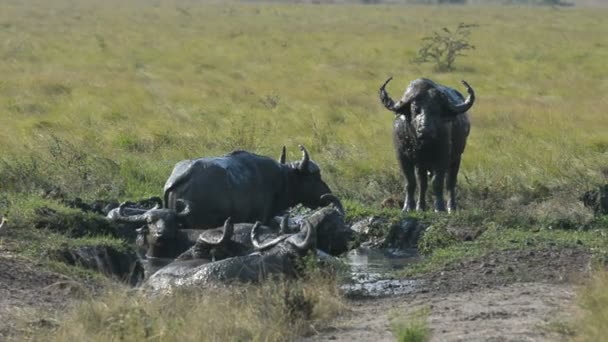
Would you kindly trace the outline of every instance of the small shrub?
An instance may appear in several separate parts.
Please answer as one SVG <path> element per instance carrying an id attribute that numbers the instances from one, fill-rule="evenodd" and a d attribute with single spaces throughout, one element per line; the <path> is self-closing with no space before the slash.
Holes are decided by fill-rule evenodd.
<path id="1" fill-rule="evenodd" d="M 402 318 L 394 318 L 391 323 L 393 333 L 398 342 L 422 342 L 430 340 L 430 331 L 427 320 L 431 310 L 427 308 L 417 310 L 406 319 Z"/>
<path id="2" fill-rule="evenodd" d="M 419 50 L 417 56 L 413 61 L 415 63 L 424 63 L 431 62 L 435 64 L 435 68 L 439 71 L 449 71 L 453 69 L 453 65 L 457 56 L 464 56 L 463 51 L 475 49 L 475 46 L 469 43 L 469 36 L 472 28 L 477 27 L 477 24 L 470 24 L 460 23 L 455 30 L 449 30 L 446 26 L 439 32 L 435 31 L 432 36 L 427 36 L 422 39 L 423 45 Z"/>

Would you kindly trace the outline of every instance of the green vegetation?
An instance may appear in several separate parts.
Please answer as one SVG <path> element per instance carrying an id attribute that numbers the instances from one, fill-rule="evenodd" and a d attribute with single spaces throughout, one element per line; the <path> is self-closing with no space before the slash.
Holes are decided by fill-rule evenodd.
<path id="1" fill-rule="evenodd" d="M 477 24 L 471 24 L 459 23 L 455 29 L 451 30 L 445 26 L 440 32 L 435 31 L 432 35 L 422 38 L 423 46 L 419 49 L 416 58 L 412 61 L 415 63 L 425 63 L 429 62 L 434 63 L 436 71 L 451 71 L 457 56 L 466 56 L 463 51 L 476 49 L 474 45 L 470 44 L 469 39 L 472 28 L 477 27 Z"/>
<path id="2" fill-rule="evenodd" d="M 168 0 L 157 6 L 142 2 L 53 1 L 5 2 L 0 7 L 1 74 L 0 91 L 0 154 L 0 189 L 35 192 L 56 185 L 71 196 L 135 198 L 158 194 L 174 163 L 183 158 L 222 154 L 239 147 L 274 157 L 287 144 L 290 159 L 298 159 L 297 144 L 307 145 L 333 189 L 353 200 L 376 203 L 389 194 L 397 194 L 403 189 L 391 145 L 391 114 L 381 108 L 376 91 L 389 74 L 396 77 L 389 90 L 397 97 L 411 80 L 423 75 L 456 88 L 463 77 L 477 90 L 479 100 L 472 111 L 473 129 L 462 164 L 461 204 L 472 209 L 486 192 L 505 199 L 539 187 L 579 192 L 602 179 L 608 135 L 603 118 L 607 106 L 602 95 L 606 93 L 606 50 L 601 39 L 608 30 L 604 10 L 575 9 L 560 11 L 538 8 L 367 6 L 322 6 L 259 4 L 186 5 Z M 431 66 L 410 65 L 422 38 L 440 27 L 453 27 L 460 22 L 479 24 L 469 40 L 478 48 L 454 66 L 454 72 L 446 74 L 433 71 Z"/>
<path id="3" fill-rule="evenodd" d="M 406 316 L 406 318 L 402 317 L 398 314 L 394 314 L 395 317 L 392 319 L 391 324 L 392 331 L 398 342 L 422 342 L 430 340 L 430 329 L 428 325 L 428 317 L 430 313 L 430 308 L 422 308 Z"/>
<path id="4" fill-rule="evenodd" d="M 135 199 L 159 194 L 174 164 L 181 159 L 223 154 L 237 148 L 277 157 L 286 144 L 290 161 L 301 158 L 296 146 L 303 143 L 321 166 L 324 179 L 344 199 L 349 220 L 376 214 L 395 220 L 403 217 L 398 209 L 378 208 L 387 196 L 401 196 L 403 183 L 391 143 L 392 114 L 383 109 L 377 98 L 379 85 L 392 74 L 395 78 L 388 91 L 397 98 L 413 78 L 426 77 L 462 90 L 459 81 L 465 78 L 477 92 L 477 101 L 470 114 L 473 127 L 460 172 L 459 201 L 464 210 L 452 216 L 424 213 L 407 214 L 432 226 L 419 244 L 427 259 L 407 272 L 411 275 L 495 250 L 580 245 L 591 249 L 605 261 L 607 217 L 594 217 L 577 201 L 581 193 L 608 180 L 607 81 L 607 10 L 502 7 L 360 6 L 185 2 L 176 0 L 161 1 L 32 0 L 0 2 L 0 214 L 10 217 L 8 233 L 0 238 L 0 247 L 36 260 L 42 260 L 63 273 L 78 272 L 47 259 L 49 252 L 66 245 L 110 244 L 116 248 L 126 248 L 99 219 L 62 207 L 57 198 L 110 199 Z M 313 282 L 298 284 L 293 295 L 314 296 L 305 318 L 292 320 L 280 282 L 233 292 L 178 294 L 154 300 L 121 289 L 75 310 L 57 332 L 57 340 L 169 339 L 222 339 L 232 335 L 244 340 L 285 340 L 306 330 L 310 323 L 336 314 L 336 294 Z M 424 36 L 443 27 L 455 27 L 461 22 L 479 25 L 466 39 L 477 48 L 465 58 L 456 60 L 450 73 L 437 72 L 432 65 L 412 64 Z M 43 230 L 35 229 L 41 207 L 49 207 L 63 215 Z M 452 227 L 469 229 L 476 239 L 463 242 L 453 231 Z M 77 236 L 76 222 L 105 236 Z M 425 331 L 423 327 L 406 327 L 395 331 Z"/>

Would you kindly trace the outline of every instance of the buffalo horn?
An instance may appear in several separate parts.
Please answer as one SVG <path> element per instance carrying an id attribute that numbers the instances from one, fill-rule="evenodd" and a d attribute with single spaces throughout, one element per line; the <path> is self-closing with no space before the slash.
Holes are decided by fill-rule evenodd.
<path id="1" fill-rule="evenodd" d="M 462 80 L 462 84 L 467 88 L 468 96 L 463 103 L 459 104 L 455 104 L 450 101 L 446 98 L 445 100 L 448 106 L 451 111 L 458 114 L 463 113 L 469 110 L 473 105 L 475 101 L 475 93 L 473 89 L 466 81 Z"/>
<path id="2" fill-rule="evenodd" d="M 280 165 L 281 164 L 285 164 L 286 162 L 286 147 L 284 146 L 283 145 L 282 150 L 279 160 Z"/>
<path id="3" fill-rule="evenodd" d="M 118 209 L 118 214 L 116 218 L 116 221 L 122 222 L 137 223 L 141 223 L 146 221 L 146 218 L 145 213 L 128 216 L 124 216 L 124 211 L 125 207 L 129 204 L 131 204 L 131 202 L 124 202 L 122 203 L 121 203 Z"/>
<path id="4" fill-rule="evenodd" d="M 281 219 L 279 235 L 280 234 L 282 235 L 287 233 L 289 229 L 289 224 L 288 226 L 289 220 L 289 216 L 290 215 L 286 214 Z"/>
<path id="5" fill-rule="evenodd" d="M 308 166 L 310 159 L 309 155 L 306 149 L 303 145 L 299 145 L 300 150 L 302 151 L 303 155 L 299 168 L 302 171 L 308 171 Z"/>
<path id="6" fill-rule="evenodd" d="M 234 232 L 234 225 L 231 218 L 227 218 L 221 231 L 221 235 L 217 233 L 219 233 L 219 229 L 220 228 L 206 231 L 200 234 L 197 241 L 201 241 L 207 244 L 212 245 L 220 245 L 230 240 Z"/>
<path id="7" fill-rule="evenodd" d="M 259 239 L 261 223 L 258 221 L 253 225 L 251 232 L 251 239 L 254 249 L 259 250 L 263 250 L 274 246 L 278 243 L 291 236 L 289 235 L 281 235 L 271 240 L 260 242 Z"/>
<path id="8" fill-rule="evenodd" d="M 161 209 L 163 206 L 163 202 L 161 198 L 157 196 L 153 196 L 155 197 L 152 197 L 145 201 L 150 202 L 156 203 L 153 208 L 154 209 Z"/>
<path id="9" fill-rule="evenodd" d="M 300 250 L 304 251 L 308 250 L 314 246 L 316 242 L 316 226 L 313 226 L 309 221 L 303 221 L 304 229 L 306 229 L 306 235 L 302 240 L 301 233 L 292 235 L 288 240 L 290 243 Z"/>
<path id="10" fill-rule="evenodd" d="M 385 88 L 388 83 L 392 80 L 392 76 L 391 75 L 384 83 L 380 88 L 379 94 L 381 102 L 388 110 L 396 112 L 397 111 L 401 109 L 406 103 L 406 102 L 402 100 L 397 102 L 397 103 L 392 99 L 388 93 Z"/>
<path id="11" fill-rule="evenodd" d="M 345 211 L 343 206 L 340 200 L 334 195 L 330 193 L 321 196 L 320 201 L 322 205 L 326 205 L 333 204 L 341 215 L 345 217 Z"/>
<path id="12" fill-rule="evenodd" d="M 184 217 L 188 216 L 191 212 L 191 206 L 189 201 L 182 199 L 178 199 L 177 202 L 181 202 L 183 205 L 183 207 L 181 211 L 177 213 L 177 216 L 180 217 Z"/>

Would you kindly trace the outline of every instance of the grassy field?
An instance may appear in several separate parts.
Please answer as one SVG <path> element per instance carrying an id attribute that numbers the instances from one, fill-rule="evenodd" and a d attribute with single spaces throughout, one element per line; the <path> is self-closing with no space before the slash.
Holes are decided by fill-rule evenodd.
<path id="1" fill-rule="evenodd" d="M 172 166 L 180 159 L 222 154 L 239 148 L 277 157 L 282 145 L 287 145 L 290 159 L 300 158 L 296 144 L 306 144 L 332 187 L 341 194 L 364 202 L 376 201 L 403 188 L 390 140 L 392 115 L 382 108 L 377 98 L 377 88 L 389 75 L 396 77 L 388 89 L 397 98 L 411 80 L 424 76 L 460 89 L 459 79 L 466 79 L 477 91 L 478 101 L 472 111 L 473 128 L 463 162 L 461 184 L 463 198 L 484 188 L 506 195 L 540 188 L 581 190 L 602 179 L 608 157 L 607 101 L 608 81 L 605 9 L 577 9 L 474 7 L 344 6 L 238 4 L 207 5 L 181 1 L 143 2 L 54 1 L 4 2 L 0 5 L 0 154 L 0 189 L 21 192 L 56 185 L 69 194 L 85 197 L 136 197 L 159 194 Z M 455 72 L 435 73 L 432 66 L 411 64 L 422 38 L 443 27 L 455 27 L 459 22 L 479 24 L 469 39 L 477 48 L 457 61 Z"/>
<path id="2" fill-rule="evenodd" d="M 388 76 L 395 76 L 388 90 L 397 99 L 411 80 L 423 76 L 464 91 L 458 81 L 465 79 L 476 89 L 477 101 L 471 112 L 472 129 L 460 174 L 460 202 L 466 210 L 448 219 L 484 230 L 478 241 L 465 245 L 445 237 L 446 216 L 414 213 L 435 227 L 420 242 L 430 261 L 411 270 L 419 273 L 464 257 L 476 257 L 490 250 L 516 248 L 530 239 L 563 247 L 577 242 L 606 259 L 606 218 L 594 218 L 577 200 L 583 192 L 608 181 L 608 72 L 607 9 L 596 8 L 384 6 L 215 3 L 187 1 L 8 0 L 0 2 L 0 214 L 6 214 L 13 226 L 26 229 L 10 232 L 10 245 L 26 257 L 36 259 L 57 245 L 99 243 L 50 233 L 43 237 L 31 230 L 36 208 L 46 206 L 74 213 L 39 195 L 50 192 L 63 193 L 68 197 L 133 199 L 159 194 L 174 164 L 181 159 L 220 155 L 239 148 L 277 157 L 285 144 L 291 160 L 301 158 L 296 145 L 304 144 L 319 163 L 330 187 L 345 199 L 350 219 L 374 213 L 397 218 L 398 210 L 378 211 L 377 206 L 385 196 L 401 194 L 403 184 L 394 155 L 391 139 L 392 116 L 378 101 L 377 90 Z M 212 311 L 179 314 L 195 320 L 157 324 L 166 318 L 159 311 L 164 301 L 148 303 L 136 296 L 131 303 L 101 298 L 67 316 L 73 331 L 59 330 L 57 340 L 77 340 L 88 334 L 95 335 L 99 328 L 86 324 L 123 317 L 135 327 L 127 337 L 142 341 L 149 333 L 161 339 Z M 477 24 L 469 39 L 476 49 L 457 59 L 454 72 L 437 72 L 430 64 L 411 64 L 424 36 L 459 23 Z M 268 320 L 286 313 L 284 303 L 262 320 L 252 318 L 249 326 L 217 326 L 217 336 L 236 336 L 257 340 L 279 340 L 304 332 L 310 321 L 327 319 L 337 313 L 340 302 L 292 325 L 287 321 L 270 332 L 263 329 Z M 327 283 L 316 290 L 301 290 L 317 302 L 336 295 Z M 131 320 L 137 310 L 155 322 L 155 332 L 141 328 L 141 317 Z M 212 310 L 222 310 L 241 297 L 223 294 Z M 236 307 L 235 312 L 244 312 L 260 303 L 254 301 Z M 277 289 L 265 286 L 259 294 L 260 299 Z M 587 231 L 552 231 L 584 227 Z M 117 322 L 114 337 L 124 333 Z M 599 278 L 597 288 L 605 285 L 605 278 Z M 125 245 L 109 239 L 103 243 Z M 599 292 L 589 288 L 589 298 Z"/>

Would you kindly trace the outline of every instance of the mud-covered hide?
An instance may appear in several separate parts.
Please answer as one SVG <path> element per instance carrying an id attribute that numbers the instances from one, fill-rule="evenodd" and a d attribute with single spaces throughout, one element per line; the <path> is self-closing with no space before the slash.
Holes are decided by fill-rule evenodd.
<path id="1" fill-rule="evenodd" d="M 158 197 L 150 197 L 152 198 L 143 199 L 136 202 L 128 201 L 118 204 L 112 203 L 112 206 L 106 208 L 112 208 L 103 214 L 110 220 L 122 222 L 124 216 L 131 216 L 140 215 L 150 210 L 162 208 L 163 204 L 162 199 Z"/>
<path id="2" fill-rule="evenodd" d="M 317 248 L 326 253 L 336 256 L 348 251 L 351 244 L 357 232 L 352 230 L 345 224 L 343 215 L 340 212 L 334 205 L 329 205 L 314 212 L 303 219 L 308 222 L 317 229 Z"/>
<path id="3" fill-rule="evenodd" d="M 475 93 L 468 83 L 463 81 L 468 93 L 467 99 L 455 89 L 438 84 L 428 79 L 422 78 L 412 81 L 407 88 L 401 100 L 395 102 L 388 94 L 385 88 L 391 77 L 380 88 L 379 97 L 384 106 L 395 114 L 393 125 L 393 142 L 398 162 L 405 180 L 406 195 L 404 199 L 403 211 L 427 210 L 426 195 L 429 184 L 428 174 L 433 175 L 430 185 L 434 196 L 434 211 L 456 210 L 456 197 L 455 188 L 462 155 L 464 151 L 471 126 L 467 111 L 472 107 L 475 101 Z M 447 208 L 444 198 L 444 186 L 447 190 L 448 194 Z M 419 187 L 418 196 L 414 198 L 417 186 Z"/>
<path id="4" fill-rule="evenodd" d="M 161 234 L 153 236 L 145 228 L 138 230 L 136 241 L 136 245 L 140 254 L 146 258 L 176 258 L 194 246 L 200 234 L 205 232 L 205 230 L 195 229 L 180 229 L 173 233 L 165 235 Z"/>
<path id="5" fill-rule="evenodd" d="M 172 263 L 152 275 L 145 283 L 146 288 L 156 291 L 163 291 L 170 290 L 175 287 L 199 287 L 223 285 L 234 283 L 244 283 L 255 282 L 272 277 L 296 277 L 298 273 L 298 261 L 311 250 L 315 251 L 316 228 L 307 223 L 300 233 L 277 238 L 269 242 L 260 242 L 256 244 L 258 251 L 244 256 L 235 257 L 213 262 L 209 262 L 205 259 L 181 260 Z M 197 260 L 202 264 L 196 266 Z"/>
<path id="6" fill-rule="evenodd" d="M 67 247 L 50 252 L 50 258 L 70 265 L 77 266 L 96 271 L 114 279 L 128 284 L 134 286 L 140 284 L 144 278 L 144 269 L 140 261 L 135 252 L 131 250 L 102 245 L 96 246 Z"/>
<path id="7" fill-rule="evenodd" d="M 260 241 L 266 241 L 278 237 L 281 232 L 280 226 L 269 226 L 263 225 L 259 222 L 255 223 L 240 223 L 232 224 L 228 219 L 222 227 L 201 231 L 195 243 L 186 251 L 177 257 L 177 260 L 206 259 L 217 261 L 232 257 L 247 255 L 255 251 L 251 237 L 251 233 L 254 228 L 258 231 Z M 224 235 L 227 225 L 231 225 L 231 233 L 229 238 L 220 243 L 216 242 Z"/>
<path id="8" fill-rule="evenodd" d="M 185 219 L 185 228 L 203 228 L 212 229 L 221 225 L 229 216 L 236 222 L 254 222 L 259 221 L 266 224 L 276 215 L 288 208 L 300 204 L 313 209 L 325 204 L 320 197 L 332 192 L 322 179 L 319 166 L 311 159 L 305 148 L 301 146 L 303 156 L 300 161 L 285 164 L 285 148 L 279 162 L 267 157 L 244 151 L 235 151 L 220 157 L 212 157 L 181 161 L 176 164 L 164 187 L 165 204 L 167 208 L 176 209 L 176 201 L 181 199 L 192 203 L 192 214 Z"/>

